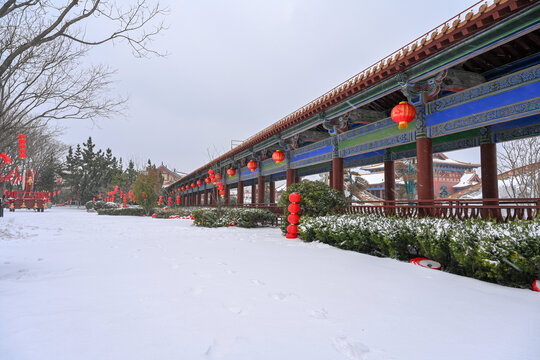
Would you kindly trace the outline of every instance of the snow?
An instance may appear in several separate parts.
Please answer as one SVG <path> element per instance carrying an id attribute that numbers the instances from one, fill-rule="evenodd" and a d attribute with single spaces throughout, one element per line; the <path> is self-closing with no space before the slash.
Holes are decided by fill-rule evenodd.
<path id="1" fill-rule="evenodd" d="M 6 212 L 0 223 L 0 358 L 8 360 L 51 359 L 116 359 L 235 359 L 336 359 L 371 360 L 394 359 L 538 359 L 538 339 L 540 335 L 540 294 L 529 290 L 509 288 L 393 260 L 340 250 L 327 245 L 287 239 L 275 228 L 253 229 L 229 228 L 207 229 L 194 227 L 189 220 L 166 220 L 141 217 L 102 216 L 71 208 L 55 208 L 41 213 L 29 211 Z"/>
<path id="2" fill-rule="evenodd" d="M 476 175 L 475 171 L 470 173 L 465 173 L 462 175 L 458 184 L 451 186 L 455 189 L 459 189 L 469 187 L 477 184 L 479 182 L 475 181 L 471 181 Z"/>

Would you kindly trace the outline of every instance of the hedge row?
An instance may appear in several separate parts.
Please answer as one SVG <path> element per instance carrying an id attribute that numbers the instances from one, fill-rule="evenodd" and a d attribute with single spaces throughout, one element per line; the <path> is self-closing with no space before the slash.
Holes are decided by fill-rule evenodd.
<path id="1" fill-rule="evenodd" d="M 168 218 L 171 216 L 189 216 L 195 209 L 199 209 L 201 208 L 189 207 L 182 207 L 180 208 L 156 208 L 153 210 L 153 214 L 154 214 L 156 218 Z"/>
<path id="2" fill-rule="evenodd" d="M 107 208 L 103 207 L 96 210 L 99 216 L 100 215 L 106 215 L 129 216 L 138 216 L 145 215 L 146 211 L 142 207 L 138 206 L 129 206 L 131 207 L 121 208 Z"/>
<path id="3" fill-rule="evenodd" d="M 298 232 L 305 241 L 312 241 L 316 240 L 345 249 L 380 256 L 385 256 L 405 260 L 418 256 L 429 258 L 441 262 L 444 270 L 454 273 L 501 284 L 522 287 L 530 286 L 532 281 L 540 278 L 540 220 L 525 222 L 517 221 L 504 224 L 500 224 L 478 220 L 459 221 L 455 220 L 427 218 L 405 218 L 383 217 L 372 215 L 334 215 L 314 218 L 302 217 Z"/>
<path id="4" fill-rule="evenodd" d="M 193 210 L 192 214 L 194 218 L 194 222 L 197 226 L 210 227 L 216 227 L 229 226 L 232 222 L 236 226 L 248 228 L 252 228 L 258 226 L 273 225 L 277 223 L 277 219 L 276 215 L 267 210 L 259 209 L 233 208 L 223 208 L 220 210 L 213 208 L 199 208 Z"/>

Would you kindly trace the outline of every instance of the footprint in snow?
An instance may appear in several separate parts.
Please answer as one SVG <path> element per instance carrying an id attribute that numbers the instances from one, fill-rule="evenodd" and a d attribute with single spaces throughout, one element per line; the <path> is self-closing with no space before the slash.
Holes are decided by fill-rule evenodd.
<path id="1" fill-rule="evenodd" d="M 265 284 L 265 283 L 261 281 L 256 279 L 252 279 L 251 281 L 254 285 L 259 286 L 264 286 Z"/>
<path id="2" fill-rule="evenodd" d="M 333 340 L 333 345 L 336 350 L 347 357 L 348 359 L 355 360 L 366 360 L 366 354 L 370 351 L 368 347 L 363 344 L 359 342 L 352 341 L 352 342 L 347 339 L 344 335 L 343 337 L 338 337 Z"/>
<path id="3" fill-rule="evenodd" d="M 283 301 L 290 297 L 295 296 L 297 295 L 290 293 L 275 293 L 269 295 L 274 299 L 279 301 Z"/>
<path id="4" fill-rule="evenodd" d="M 322 320 L 326 320 L 328 318 L 328 314 L 326 310 L 323 308 L 319 309 L 314 309 L 309 311 L 309 315 L 313 318 Z"/>
<path id="5" fill-rule="evenodd" d="M 244 315 L 246 314 L 243 308 L 238 306 L 230 306 L 226 308 L 232 313 L 236 315 Z"/>

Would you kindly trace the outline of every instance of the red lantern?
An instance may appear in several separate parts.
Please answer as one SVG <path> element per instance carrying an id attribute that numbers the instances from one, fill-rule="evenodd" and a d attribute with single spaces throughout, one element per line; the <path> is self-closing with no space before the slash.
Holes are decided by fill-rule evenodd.
<path id="1" fill-rule="evenodd" d="M 215 177 L 216 177 L 217 180 L 221 180 L 222 179 L 222 175 L 218 173 Z"/>
<path id="2" fill-rule="evenodd" d="M 290 214 L 287 219 L 290 224 L 297 224 L 299 221 L 299 215 L 295 214 Z"/>
<path id="3" fill-rule="evenodd" d="M 227 174 L 231 177 L 233 177 L 234 176 L 236 172 L 235 169 L 231 168 L 230 168 L 227 170 Z"/>
<path id="4" fill-rule="evenodd" d="M 285 155 L 282 151 L 278 150 L 277 150 L 273 153 L 272 158 L 277 164 L 281 164 L 281 162 L 285 159 Z"/>
<path id="5" fill-rule="evenodd" d="M 24 159 L 26 156 L 26 138 L 24 134 L 20 134 L 19 137 L 19 158 Z"/>
<path id="6" fill-rule="evenodd" d="M 406 101 L 402 101 L 392 109 L 391 113 L 391 117 L 394 122 L 399 123 L 398 129 L 405 129 L 408 127 L 408 123 L 414 120 L 416 113 L 416 111 L 414 107 Z"/>
<path id="7" fill-rule="evenodd" d="M 163 196 L 159 196 L 158 203 L 158 205 L 162 205 Z"/>
<path id="8" fill-rule="evenodd" d="M 224 196 L 225 195 L 225 191 L 224 190 L 220 190 L 219 192 L 221 196 Z"/>
<path id="9" fill-rule="evenodd" d="M 287 232 L 290 234 L 297 234 L 298 232 L 298 230 L 297 225 L 288 225 L 287 228 Z"/>
<path id="10" fill-rule="evenodd" d="M 147 198 L 147 194 L 144 192 L 143 191 L 142 195 L 145 200 Z"/>
<path id="11" fill-rule="evenodd" d="M 207 177 L 205 180 L 205 181 L 208 185 L 211 181 L 211 179 Z"/>
<path id="12" fill-rule="evenodd" d="M 300 210 L 300 206 L 298 204 L 294 203 L 293 203 L 288 206 L 289 213 L 295 214 L 299 212 Z"/>
<path id="13" fill-rule="evenodd" d="M 196 187 L 196 183 L 192 183 L 191 186 L 191 188 L 195 188 Z"/>
<path id="14" fill-rule="evenodd" d="M 186 186 L 186 190 L 189 190 L 190 186 L 188 183 Z"/>
<path id="15" fill-rule="evenodd" d="M 0 156 L 7 164 L 10 164 L 12 161 L 10 157 L 6 154 L 5 153 L 1 153 Z"/>
<path id="16" fill-rule="evenodd" d="M 294 202 L 292 203 L 296 203 L 300 202 L 300 194 L 296 193 L 295 194 L 294 192 L 289 195 L 289 201 Z"/>
<path id="17" fill-rule="evenodd" d="M 172 202 L 172 198 L 170 197 L 168 197 L 168 206 L 171 206 Z"/>
<path id="18" fill-rule="evenodd" d="M 218 186 L 222 186 L 222 182 L 220 181 L 218 182 L 217 183 Z"/>
<path id="19" fill-rule="evenodd" d="M 214 172 L 211 168 L 208 172 L 208 174 L 212 176 L 214 173 Z"/>
<path id="20" fill-rule="evenodd" d="M 203 181 L 202 180 L 198 180 L 197 183 L 197 184 L 200 188 L 201 185 L 203 185 Z"/>
<path id="21" fill-rule="evenodd" d="M 180 205 L 180 196 L 178 196 L 180 195 L 176 196 L 176 205 Z"/>
<path id="22" fill-rule="evenodd" d="M 252 170 L 250 171 L 254 173 L 257 168 L 257 164 L 254 160 L 250 160 L 247 165 L 248 169 Z"/>

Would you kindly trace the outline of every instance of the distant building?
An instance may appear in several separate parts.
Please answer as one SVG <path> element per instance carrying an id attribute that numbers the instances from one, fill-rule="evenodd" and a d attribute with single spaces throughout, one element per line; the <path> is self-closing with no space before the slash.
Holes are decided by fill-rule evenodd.
<path id="1" fill-rule="evenodd" d="M 435 198 L 446 197 L 458 191 L 464 190 L 481 182 L 477 174 L 475 169 L 481 166 L 480 164 L 468 163 L 455 160 L 448 158 L 444 153 L 438 153 L 433 155 L 433 177 Z M 382 163 L 359 168 L 370 173 L 361 175 L 368 183 L 366 190 L 373 195 L 378 197 L 384 200 L 384 164 Z M 405 182 L 399 173 L 396 173 L 396 192 L 405 192 Z M 398 165 L 396 160 L 396 169 Z"/>
<path id="2" fill-rule="evenodd" d="M 160 173 L 164 180 L 163 187 L 166 187 L 170 185 L 176 181 L 180 180 L 183 176 L 181 173 L 176 172 L 176 168 L 172 171 L 162 164 L 162 165 L 157 168 L 157 171 Z"/>

